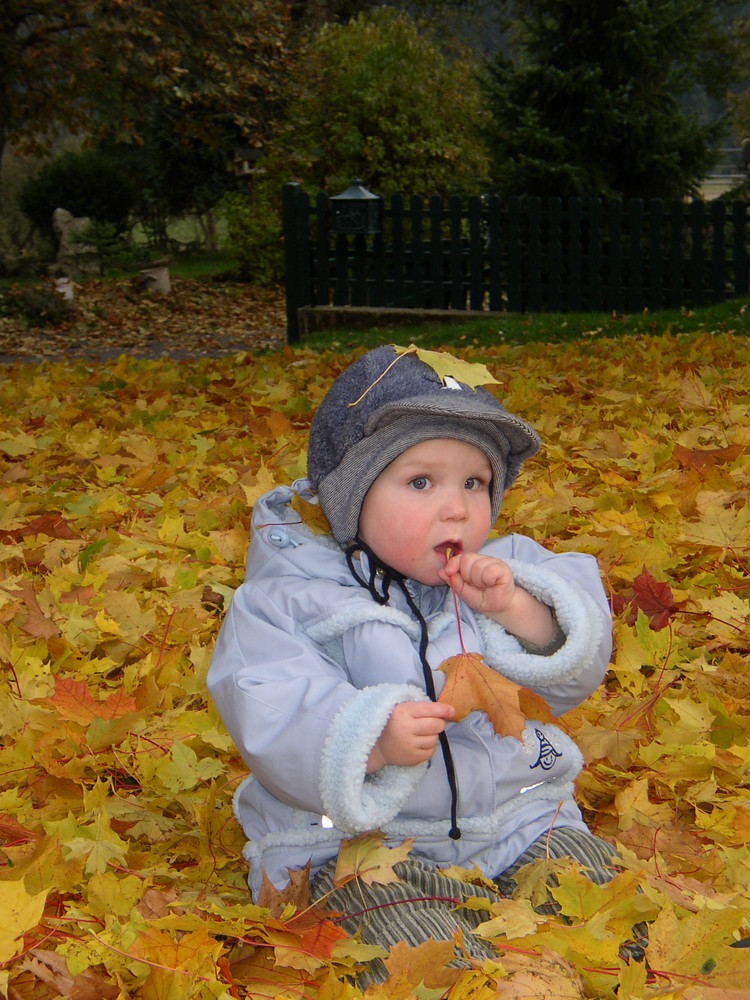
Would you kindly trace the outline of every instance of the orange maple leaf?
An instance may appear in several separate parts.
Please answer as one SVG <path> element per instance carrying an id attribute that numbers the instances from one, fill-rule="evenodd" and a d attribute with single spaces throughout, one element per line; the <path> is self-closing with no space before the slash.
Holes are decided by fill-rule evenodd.
<path id="1" fill-rule="evenodd" d="M 118 689 L 101 702 L 95 701 L 85 682 L 67 678 L 55 677 L 55 694 L 49 701 L 57 710 L 62 718 L 69 721 L 87 724 L 95 718 L 111 720 L 121 717 L 135 710 L 136 706 L 133 698 Z"/>
<path id="2" fill-rule="evenodd" d="M 455 710 L 454 721 L 461 721 L 471 712 L 476 710 L 483 711 L 491 722 L 497 735 L 512 736 L 521 741 L 527 718 L 531 717 L 543 721 L 552 721 L 553 717 L 544 699 L 528 689 L 522 687 L 493 670 L 484 663 L 480 654 L 462 652 L 443 661 L 439 668 L 446 676 L 446 681 L 437 702 L 450 704 Z"/>

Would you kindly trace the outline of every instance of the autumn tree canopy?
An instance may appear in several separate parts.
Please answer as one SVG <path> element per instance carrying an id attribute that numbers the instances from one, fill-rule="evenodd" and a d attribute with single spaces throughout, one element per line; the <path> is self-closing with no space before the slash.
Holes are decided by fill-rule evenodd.
<path id="1" fill-rule="evenodd" d="M 276 0 L 231 0 L 214 5 L 195 0 L 136 0 L 125 4 L 96 0 L 68 0 L 64 5 L 51 0 L 5 0 L 0 17 L 0 155 L 8 140 L 35 141 L 54 125 L 137 143 L 144 116 L 156 99 L 173 107 L 175 131 L 186 145 L 197 141 L 211 145 L 221 141 L 229 124 L 248 140 L 262 136 L 268 128 L 268 107 L 278 93 L 280 73 L 286 60 L 284 5 Z"/>

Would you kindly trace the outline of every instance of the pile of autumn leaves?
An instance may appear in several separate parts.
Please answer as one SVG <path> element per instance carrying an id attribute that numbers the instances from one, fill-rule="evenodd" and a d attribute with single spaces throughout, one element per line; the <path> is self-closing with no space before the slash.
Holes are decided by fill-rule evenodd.
<path id="1" fill-rule="evenodd" d="M 232 818 L 231 795 L 245 772 L 205 693 L 205 675 L 222 614 L 241 578 L 252 503 L 265 488 L 304 475 L 305 434 L 315 405 L 349 357 L 288 350 L 272 356 L 244 356 L 187 363 L 134 361 L 13 366 L 0 382 L 0 734 L 0 995 L 19 1000 L 73 995 L 81 1000 L 283 997 L 341 1000 L 361 995 L 350 977 L 373 952 L 345 935 L 330 916 L 304 906 L 304 878 L 253 903 L 245 888 L 242 837 Z M 547 444 L 506 498 L 499 524 L 559 549 L 579 549 L 597 556 L 615 611 L 615 652 L 606 684 L 564 721 L 587 759 L 577 796 L 593 830 L 618 842 L 626 870 L 600 889 L 568 865 L 541 862 L 526 872 L 515 898 L 494 904 L 481 932 L 497 945 L 498 961 L 448 968 L 457 941 L 391 949 L 388 982 L 367 991 L 370 998 L 535 996 L 746 997 L 748 951 L 727 946 L 750 931 L 748 595 L 750 582 L 750 343 L 741 337 L 705 335 L 696 338 L 583 342 L 463 353 L 490 366 L 505 404 L 535 425 Z M 364 879 L 390 878 L 391 857 L 373 836 L 349 848 L 343 874 Z M 619 961 L 617 944 L 642 918 L 651 922 L 648 966 Z M 569 922 L 540 916 L 533 909 L 552 866 L 560 883 L 554 894 Z"/>

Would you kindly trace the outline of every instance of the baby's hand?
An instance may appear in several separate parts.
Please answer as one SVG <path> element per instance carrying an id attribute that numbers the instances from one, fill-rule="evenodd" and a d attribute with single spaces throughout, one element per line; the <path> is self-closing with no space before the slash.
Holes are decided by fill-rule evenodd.
<path id="1" fill-rule="evenodd" d="M 387 723 L 368 759 L 367 773 L 372 773 L 387 764 L 413 766 L 431 758 L 435 751 L 440 733 L 444 731 L 446 722 L 454 716 L 455 710 L 449 705 L 427 701 L 399 703 L 395 706 Z"/>
<path id="2" fill-rule="evenodd" d="M 504 561 L 490 556 L 485 556 L 474 553 L 462 552 L 450 557 L 440 575 L 446 583 L 452 586 L 457 596 L 473 609 L 489 615 L 502 614 L 512 607 L 516 591 L 516 587 L 511 569 Z"/>
<path id="3" fill-rule="evenodd" d="M 449 558 L 444 569 L 440 569 L 440 577 L 454 589 L 454 593 L 471 608 L 488 616 L 501 625 L 510 633 L 523 640 L 539 646 L 544 646 L 551 642 L 555 633 L 554 621 L 550 608 L 534 597 L 526 590 L 516 585 L 510 567 L 500 559 L 469 552 L 461 552 Z"/>

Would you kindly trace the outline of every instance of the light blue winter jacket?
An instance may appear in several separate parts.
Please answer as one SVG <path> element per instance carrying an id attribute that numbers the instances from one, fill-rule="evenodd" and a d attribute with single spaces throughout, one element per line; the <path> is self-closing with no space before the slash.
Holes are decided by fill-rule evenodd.
<path id="1" fill-rule="evenodd" d="M 278 888 L 288 882 L 288 871 L 311 862 L 312 873 L 337 853 L 340 839 L 380 828 L 394 844 L 414 836 L 413 852 L 440 864 L 478 865 L 489 877 L 504 871 L 555 820 L 556 825 L 586 829 L 573 799 L 573 782 L 583 763 L 579 749 L 558 727 L 529 720 L 522 740 L 497 736 L 485 714 L 478 711 L 446 727 L 458 783 L 458 841 L 449 838 L 451 795 L 440 750 L 429 762 L 413 767 L 387 766 L 367 776 L 367 759 L 396 703 L 427 699 L 418 649 L 420 629 L 398 587 L 392 586 L 390 605 L 380 606 L 352 577 L 341 549 L 331 537 L 313 534 L 289 505 L 295 488 L 279 487 L 256 502 L 244 583 L 235 592 L 218 637 L 208 675 L 208 690 L 251 774 L 235 795 L 235 813 L 248 839 L 249 885 L 257 899 L 262 867 Z M 461 606 L 463 640 L 467 651 L 480 651 L 491 668 L 541 694 L 557 716 L 581 702 L 603 679 L 611 651 L 611 619 L 595 559 L 580 553 L 552 554 L 528 538 L 514 535 L 489 541 L 483 550 L 510 563 L 517 583 L 553 608 L 567 640 L 549 657 L 525 651 L 519 641 L 490 619 Z M 429 626 L 428 658 L 438 693 L 444 680 L 438 664 L 461 650 L 450 589 L 409 582 L 410 592 Z"/>

